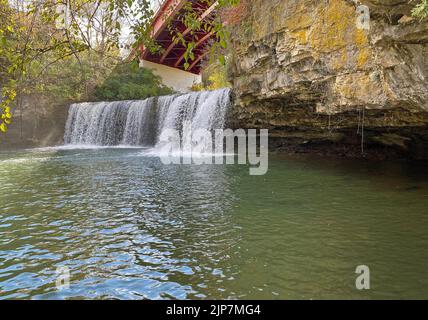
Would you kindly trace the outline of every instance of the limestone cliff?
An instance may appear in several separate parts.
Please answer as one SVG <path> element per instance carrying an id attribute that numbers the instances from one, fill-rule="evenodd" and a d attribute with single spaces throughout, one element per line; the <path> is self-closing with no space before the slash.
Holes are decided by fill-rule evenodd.
<path id="1" fill-rule="evenodd" d="M 315 147 L 321 152 L 328 150 L 342 150 L 346 155 L 359 153 L 362 140 L 367 152 L 373 149 L 401 154 L 405 153 L 428 158 L 428 23 L 410 18 L 410 1 L 396 0 L 369 0 L 360 2 L 343 0 L 243 0 L 246 5 L 245 16 L 241 23 L 233 27 L 231 70 L 229 75 L 234 87 L 236 104 L 231 117 L 232 125 L 237 127 L 270 129 L 272 145 L 301 151 Z M 358 13 L 357 8 L 361 3 L 370 9 L 370 29 L 360 29 L 357 24 Z"/>

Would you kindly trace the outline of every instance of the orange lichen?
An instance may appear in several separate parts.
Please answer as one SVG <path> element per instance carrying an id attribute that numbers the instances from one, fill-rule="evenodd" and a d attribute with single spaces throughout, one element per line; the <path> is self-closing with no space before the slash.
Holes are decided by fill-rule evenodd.
<path id="1" fill-rule="evenodd" d="M 362 68 L 366 66 L 368 62 L 370 56 L 370 52 L 369 48 L 363 48 L 359 51 L 357 59 L 357 66 L 360 68 Z"/>
<path id="2" fill-rule="evenodd" d="M 369 58 L 371 54 L 371 50 L 369 46 L 369 42 L 368 37 L 365 31 L 363 30 L 357 29 L 355 35 L 355 43 L 359 50 L 359 52 L 357 58 L 357 65 L 359 69 L 360 69 L 364 68 L 367 64 L 369 60 Z"/>
<path id="3" fill-rule="evenodd" d="M 306 30 L 301 30 L 299 31 L 294 33 L 293 35 L 297 40 L 300 44 L 304 45 L 307 44 L 308 41 L 307 38 Z"/>
<path id="4" fill-rule="evenodd" d="M 327 7 L 321 8 L 317 14 L 318 18 L 312 28 L 311 35 L 311 40 L 312 46 L 322 52 L 329 52 L 343 48 L 347 45 L 347 38 L 354 28 L 355 30 L 355 23 L 354 18 L 355 14 L 352 6 L 347 5 L 344 1 L 338 0 L 331 0 L 329 5 Z"/>

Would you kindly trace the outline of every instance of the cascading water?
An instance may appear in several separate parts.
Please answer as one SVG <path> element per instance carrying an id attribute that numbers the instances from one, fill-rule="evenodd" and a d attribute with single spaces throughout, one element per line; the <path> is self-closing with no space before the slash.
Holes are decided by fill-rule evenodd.
<path id="1" fill-rule="evenodd" d="M 73 104 L 70 108 L 64 136 L 65 144 L 72 145 L 123 146 L 153 146 L 160 142 L 163 132 L 170 129 L 174 129 L 180 133 L 184 140 L 188 139 L 194 129 L 205 129 L 211 131 L 224 128 L 226 114 L 230 101 L 230 89 L 224 89 L 213 91 L 205 91 L 179 95 L 164 96 L 137 101 L 102 102 Z"/>

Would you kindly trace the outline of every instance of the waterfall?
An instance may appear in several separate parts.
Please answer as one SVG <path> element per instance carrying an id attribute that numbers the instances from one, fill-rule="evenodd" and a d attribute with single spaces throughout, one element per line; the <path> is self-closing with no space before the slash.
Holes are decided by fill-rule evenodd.
<path id="1" fill-rule="evenodd" d="M 64 141 L 66 145 L 127 146 L 154 146 L 160 142 L 160 138 L 165 130 L 172 129 L 177 130 L 184 137 L 188 136 L 194 129 L 206 129 L 211 131 L 224 128 L 226 113 L 230 103 L 230 89 L 225 89 L 213 91 L 204 91 L 178 95 L 163 96 L 144 100 L 134 101 L 102 102 L 72 104 L 70 108 L 65 130 Z"/>

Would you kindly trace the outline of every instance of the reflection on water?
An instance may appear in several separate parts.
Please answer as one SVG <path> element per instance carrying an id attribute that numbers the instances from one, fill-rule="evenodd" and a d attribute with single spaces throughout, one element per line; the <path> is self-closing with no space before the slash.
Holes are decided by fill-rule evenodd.
<path id="1" fill-rule="evenodd" d="M 42 150 L 0 154 L 0 298 L 64 299 L 69 298 L 118 298 L 123 299 L 248 298 L 306 299 L 313 298 L 428 298 L 428 214 L 428 175 L 424 165 L 369 163 L 285 157 L 272 158 L 267 176 L 249 176 L 247 166 L 164 166 L 157 158 L 145 157 L 142 149 L 100 149 L 96 150 Z M 371 290 L 362 292 L 355 289 L 355 267 L 362 264 L 369 265 L 371 272 Z M 59 292 L 55 287 L 57 266 L 69 266 L 71 274 L 70 288 Z"/>

